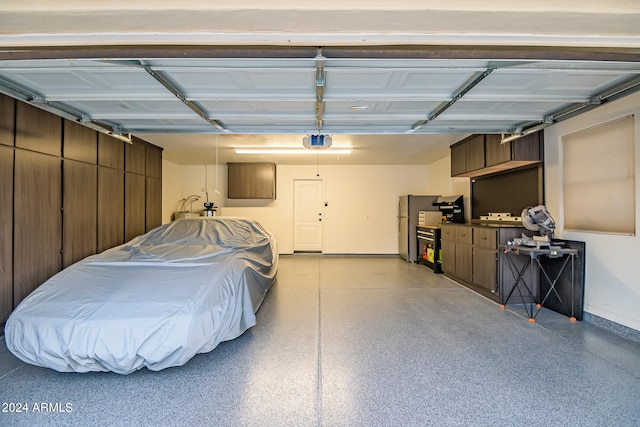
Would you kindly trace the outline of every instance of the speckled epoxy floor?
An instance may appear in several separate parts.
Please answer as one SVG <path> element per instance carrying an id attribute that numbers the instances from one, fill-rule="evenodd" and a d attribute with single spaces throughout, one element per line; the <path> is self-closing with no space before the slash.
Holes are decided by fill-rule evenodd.
<path id="1" fill-rule="evenodd" d="M 110 373 L 64 374 L 23 364 L 0 347 L 0 410 L 14 408 L 14 412 L 0 412 L 0 425 L 65 425 L 162 426 L 203 425 L 228 426 L 426 426 L 431 425 L 628 426 L 640 424 L 640 345 L 585 322 L 570 323 L 567 318 L 543 309 L 536 324 L 529 324 L 517 305 L 502 311 L 496 304 L 420 266 L 392 257 L 293 256 L 281 256 L 277 283 L 258 312 L 258 324 L 242 336 L 190 361 L 187 365 L 158 372 L 144 370 L 125 376 Z M 26 405 L 31 411 L 15 413 L 16 404 Z"/>

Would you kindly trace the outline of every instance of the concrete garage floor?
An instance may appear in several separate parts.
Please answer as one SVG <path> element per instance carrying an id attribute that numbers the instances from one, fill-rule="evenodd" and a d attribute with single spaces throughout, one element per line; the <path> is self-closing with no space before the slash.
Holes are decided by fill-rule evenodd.
<path id="1" fill-rule="evenodd" d="M 157 426 L 425 426 L 434 425 L 623 426 L 640 425 L 640 345 L 587 322 L 570 323 L 566 317 L 543 309 L 534 325 L 527 322 L 523 306 L 511 305 L 502 311 L 497 304 L 421 266 L 393 257 L 347 257 L 312 255 L 281 256 L 277 285 L 270 291 L 258 313 L 258 324 L 238 339 L 224 343 L 210 353 L 197 356 L 184 366 L 157 372 L 142 370 L 127 376 L 110 373 L 72 374 L 26 365 L 7 352 L 3 342 L 0 352 L 0 425 Z M 29 407 L 29 412 L 16 413 L 17 404 Z"/>

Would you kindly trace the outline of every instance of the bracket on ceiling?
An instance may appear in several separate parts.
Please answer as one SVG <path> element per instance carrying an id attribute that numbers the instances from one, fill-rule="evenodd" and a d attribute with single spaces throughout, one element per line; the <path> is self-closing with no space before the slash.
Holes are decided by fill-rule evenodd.
<path id="1" fill-rule="evenodd" d="M 463 85 L 457 90 L 449 101 L 441 104 L 435 111 L 431 113 L 427 119 L 416 122 L 411 126 L 410 132 L 418 130 L 425 126 L 450 108 L 478 84 L 494 71 L 496 68 L 491 68 L 481 72 L 477 72 Z"/>
<path id="2" fill-rule="evenodd" d="M 205 111 L 197 104 L 187 99 L 183 93 L 161 73 L 152 69 L 150 66 L 141 64 L 141 67 L 151 76 L 194 112 L 203 119 L 221 131 L 228 131 L 219 121 L 209 117 Z"/>
<path id="3" fill-rule="evenodd" d="M 585 102 L 570 106 L 560 110 L 546 117 L 540 122 L 531 123 L 521 127 L 512 131 L 512 135 L 501 139 L 502 144 L 518 139 L 541 130 L 554 124 L 571 118 L 602 105 L 604 103 L 616 100 L 635 92 L 640 91 L 640 75 L 637 75 L 620 85 L 591 98 Z"/>
<path id="4" fill-rule="evenodd" d="M 92 120 L 86 113 L 73 109 L 65 105 L 47 100 L 44 96 L 27 90 L 15 83 L 5 79 L 0 79 L 0 92 L 46 111 L 102 133 L 113 137 L 131 144 L 133 143 L 131 133 L 125 136 L 120 129 L 115 126 L 102 124 Z"/>
<path id="5" fill-rule="evenodd" d="M 323 100 L 326 81 L 325 62 L 326 58 L 322 54 L 322 47 L 318 47 L 316 57 L 314 58 L 316 61 L 315 88 L 315 114 L 316 118 L 315 122 L 318 133 L 321 131 L 323 124 L 324 102 Z"/>

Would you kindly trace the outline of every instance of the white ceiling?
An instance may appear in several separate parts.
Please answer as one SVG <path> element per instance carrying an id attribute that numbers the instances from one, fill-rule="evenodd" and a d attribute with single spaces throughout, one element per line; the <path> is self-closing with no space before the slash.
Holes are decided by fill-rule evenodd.
<path id="1" fill-rule="evenodd" d="M 640 82 L 640 40 L 634 20 L 640 13 L 628 0 L 612 1 L 598 7 L 566 1 L 563 7 L 544 1 L 526 9 L 501 0 L 479 8 L 461 0 L 434 7 L 435 2 L 400 0 L 393 11 L 378 1 L 349 7 L 334 1 L 314 8 L 285 0 L 256 8 L 255 2 L 190 2 L 191 8 L 179 9 L 142 0 L 134 9 L 119 0 L 97 7 L 66 1 L 11 3 L 0 16 L 0 84 L 2 92 L 98 128 L 133 135 L 165 148 L 165 158 L 181 164 L 199 164 L 215 162 L 217 149 L 219 161 L 275 161 L 279 163 L 422 164 L 445 157 L 449 145 L 471 133 L 509 134 L 554 122 L 636 90 Z M 332 134 L 334 147 L 353 147 L 352 155 L 311 157 L 238 156 L 231 147 L 301 147 L 304 134 Z M 205 30 L 204 17 L 216 20 L 216 31 Z M 134 17 L 146 15 L 133 30 L 125 25 Z M 318 20 L 327 18 L 324 33 Z M 309 17 L 307 28 L 300 21 L 300 17 Z M 433 25 L 427 30 L 420 27 L 427 21 Z M 499 13 L 501 28 L 495 25 Z"/>

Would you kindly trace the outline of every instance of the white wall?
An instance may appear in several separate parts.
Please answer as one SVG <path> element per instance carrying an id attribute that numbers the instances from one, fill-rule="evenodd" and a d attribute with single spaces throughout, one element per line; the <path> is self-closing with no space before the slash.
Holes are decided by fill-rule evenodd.
<path id="1" fill-rule="evenodd" d="M 470 178 L 451 178 L 451 157 L 447 156 L 430 164 L 426 168 L 427 174 L 426 176 L 429 194 L 450 195 L 463 195 L 465 218 L 465 222 L 471 222 Z"/>
<path id="2" fill-rule="evenodd" d="M 585 311 L 640 331 L 640 239 L 636 236 L 629 236 L 567 231 L 563 229 L 563 206 L 561 140 L 562 136 L 622 117 L 629 114 L 635 114 L 636 214 L 636 230 L 639 222 L 640 176 L 640 93 L 601 106 L 594 110 L 545 129 L 545 170 L 546 204 L 557 223 L 557 237 L 586 242 Z M 610 212 L 610 220 L 615 221 L 615 212 Z M 590 193 L 583 196 L 590 199 Z M 593 204 L 601 203 L 594 199 Z"/>
<path id="3" fill-rule="evenodd" d="M 175 163 L 163 159 L 162 164 L 163 171 L 162 180 L 162 224 L 167 223 L 171 221 L 171 216 L 176 209 L 177 202 L 184 197 L 182 194 L 182 175 L 181 166 Z"/>
<path id="4" fill-rule="evenodd" d="M 324 253 L 397 254 L 397 197 L 402 194 L 464 194 L 467 221 L 470 213 L 470 182 L 468 178 L 450 178 L 450 156 L 426 166 L 320 166 L 320 176 L 316 178 L 316 166 L 278 165 L 277 199 L 272 201 L 235 201 L 226 199 L 226 167 L 220 167 L 220 183 L 210 177 L 214 166 L 210 166 L 209 195 L 221 209 L 222 216 L 236 215 L 256 218 L 277 235 L 281 253 L 293 253 L 293 179 L 323 179 L 327 204 L 325 219 Z M 636 225 L 640 217 L 640 165 L 640 94 L 636 94 L 545 129 L 545 202 L 557 222 L 556 236 L 586 242 L 585 311 L 640 331 L 640 239 L 636 236 L 625 236 L 567 231 L 563 229 L 560 138 L 564 135 L 633 113 L 636 118 Z M 165 161 L 163 165 L 163 222 L 168 221 L 179 199 L 194 193 L 203 194 L 204 166 L 181 166 Z M 218 188 L 222 194 L 214 194 L 213 188 Z"/>
<path id="5" fill-rule="evenodd" d="M 398 225 L 397 220 L 398 196 L 405 194 L 439 194 L 429 183 L 426 166 L 376 166 L 348 165 L 320 166 L 318 177 L 316 166 L 277 165 L 277 198 L 273 200 L 226 200 L 226 165 L 220 166 L 219 183 L 215 178 L 215 166 L 209 165 L 209 197 L 219 208 L 221 216 L 242 216 L 255 218 L 277 236 L 280 253 L 293 253 L 293 183 L 295 179 L 322 179 L 326 205 L 323 215 L 324 236 L 323 253 L 330 254 L 348 253 L 353 254 L 398 254 Z M 193 204 L 194 210 L 201 209 L 204 198 L 204 166 L 177 166 L 167 161 L 163 170 L 164 182 L 170 182 L 172 187 L 163 189 L 163 220 L 168 222 L 178 201 L 191 194 L 200 194 L 203 199 Z M 175 184 L 180 182 L 180 192 L 174 192 Z M 217 188 L 221 194 L 214 193 Z"/>

